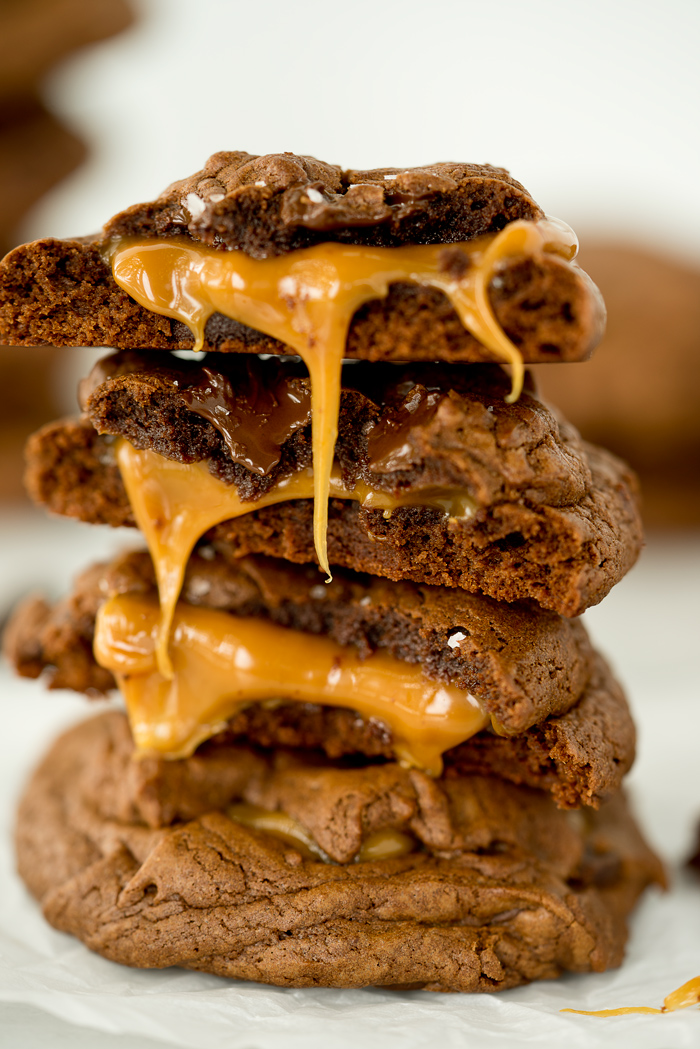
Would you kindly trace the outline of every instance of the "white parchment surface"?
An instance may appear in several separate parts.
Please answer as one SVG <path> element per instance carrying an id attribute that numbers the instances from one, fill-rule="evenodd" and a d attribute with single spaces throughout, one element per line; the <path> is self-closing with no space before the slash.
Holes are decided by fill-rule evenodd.
<path id="1" fill-rule="evenodd" d="M 171 969 L 151 972 L 130 970 L 97 957 L 73 939 L 49 928 L 14 872 L 11 838 L 15 802 L 29 771 L 58 730 L 88 714 L 84 699 L 64 693 L 46 694 L 38 683 L 16 681 L 6 667 L 0 668 L 0 1042 L 15 1049 L 70 1046 L 97 1049 L 158 1049 L 159 1045 L 201 1049 L 358 1049 L 439 1046 L 443 1049 L 526 1046 L 548 1047 L 633 1046 L 637 1049 L 696 1049 L 700 1044 L 700 1008 L 670 1014 L 603 1019 L 562 1014 L 561 1008 L 601 1009 L 632 1005 L 660 1006 L 666 993 L 700 973 L 700 880 L 684 872 L 680 863 L 690 848 L 700 808 L 700 698 L 697 679 L 700 536 L 680 541 L 651 543 L 640 566 L 586 620 L 599 646 L 609 655 L 628 689 L 640 731 L 639 759 L 628 781 L 636 809 L 651 842 L 668 862 L 673 885 L 669 894 L 649 893 L 635 915 L 625 964 L 617 972 L 564 978 L 494 995 L 436 995 L 423 992 L 308 990 L 275 989 Z M 17 518 L 0 525 L 0 591 L 6 603 L 43 578 L 58 586 L 89 560 L 93 548 L 106 541 L 90 530 L 59 527 L 59 523 Z"/>

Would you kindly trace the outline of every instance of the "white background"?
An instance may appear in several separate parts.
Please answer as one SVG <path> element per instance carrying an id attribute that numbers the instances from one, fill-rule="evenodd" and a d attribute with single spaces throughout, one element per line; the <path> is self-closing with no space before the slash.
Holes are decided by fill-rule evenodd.
<path id="1" fill-rule="evenodd" d="M 309 153 L 347 167 L 406 166 L 441 160 L 488 162 L 508 167 L 546 209 L 579 228 L 669 246 L 700 259 L 700 135 L 700 3 L 693 0 L 349 0 L 342 4 L 317 0 L 131 0 L 142 20 L 135 28 L 73 61 L 46 84 L 47 98 L 94 142 L 94 158 L 34 213 L 26 235 L 95 233 L 115 210 L 154 196 L 172 181 L 199 170 L 207 156 L 222 149 Z"/>

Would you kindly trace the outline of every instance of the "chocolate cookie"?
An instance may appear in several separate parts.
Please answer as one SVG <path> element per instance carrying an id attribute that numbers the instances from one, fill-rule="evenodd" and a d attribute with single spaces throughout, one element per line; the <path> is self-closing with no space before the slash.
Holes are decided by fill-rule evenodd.
<path id="1" fill-rule="evenodd" d="M 215 155 L 202 173 L 172 186 L 156 201 L 134 207 L 110 220 L 99 239 L 45 240 L 17 248 L 0 264 L 0 340 L 6 343 L 110 346 L 118 348 L 188 349 L 195 344 L 188 326 L 140 306 L 115 283 L 107 255 L 114 238 L 184 236 L 188 242 L 239 250 L 259 259 L 330 241 L 359 245 L 388 246 L 454 243 L 497 232 L 514 220 L 537 221 L 543 214 L 524 189 L 501 169 L 475 165 L 441 164 L 421 169 L 350 172 L 307 158 L 289 154 L 258 157 L 235 153 Z M 581 269 L 557 255 L 540 252 L 508 256 L 490 283 L 489 294 L 496 319 L 526 361 L 585 360 L 601 337 L 605 311 L 596 288 Z M 439 360 L 492 361 L 495 356 L 466 331 L 444 293 L 425 284 L 393 280 L 384 299 L 378 296 L 359 307 L 349 327 L 345 356 L 376 360 Z M 205 348 L 226 351 L 289 353 L 283 342 L 215 312 L 205 327 Z M 446 253 L 444 267 L 469 266 L 469 259 L 456 260 Z"/>
<path id="2" fill-rule="evenodd" d="M 18 869 L 53 925 L 80 938 L 93 950 L 127 965 L 158 968 L 174 965 L 285 986 L 398 986 L 447 991 L 497 990 L 571 971 L 598 971 L 620 964 L 626 935 L 625 918 L 648 883 L 664 881 L 661 866 L 640 837 L 621 796 L 586 818 L 557 810 L 542 794 L 475 776 L 439 782 L 390 766 L 360 770 L 306 767 L 293 758 L 267 764 L 243 757 L 239 789 L 274 811 L 293 810 L 310 849 L 242 824 L 240 805 L 156 830 L 136 819 L 115 817 L 105 758 L 114 748 L 116 714 L 107 714 L 73 729 L 57 742 L 32 779 L 20 807 L 17 826 Z M 403 854 L 389 859 L 362 859 L 362 842 L 385 832 L 405 843 Z"/>
<path id="3" fill-rule="evenodd" d="M 187 602 L 264 618 L 304 632 L 326 635 L 364 651 L 382 650 L 408 662 L 420 662 L 426 675 L 470 689 L 496 715 L 507 739 L 487 730 L 444 753 L 445 776 L 489 772 L 551 792 L 560 806 L 597 805 L 602 797 L 617 790 L 634 757 L 634 730 L 624 696 L 601 657 L 591 651 L 581 623 L 445 591 L 406 584 L 389 585 L 341 572 L 330 586 L 319 589 L 314 572 L 259 558 L 240 561 L 234 567 L 195 556 L 189 566 L 184 593 Z M 96 566 L 81 577 L 72 596 L 52 609 L 36 598 L 18 610 L 6 632 L 5 651 L 21 675 L 35 677 L 48 668 L 50 685 L 100 693 L 114 685 L 110 674 L 94 661 L 93 639 L 96 610 L 113 593 L 144 593 L 154 586 L 151 563 L 146 554 L 129 554 L 109 566 Z M 225 756 L 226 748 L 243 743 L 267 748 L 290 747 L 323 752 L 333 758 L 359 756 L 372 760 L 388 760 L 395 754 L 391 731 L 379 718 L 364 718 L 353 711 L 305 703 L 253 704 L 234 715 L 225 732 L 205 746 Z M 155 778 L 185 764 L 164 762 Z"/>
<path id="4" fill-rule="evenodd" d="M 468 497 L 472 511 L 464 517 L 430 506 L 403 505 L 389 512 L 334 498 L 329 505 L 328 548 L 331 563 L 395 580 L 406 579 L 486 594 L 502 601 L 531 600 L 570 617 L 599 602 L 635 563 L 643 541 L 636 480 L 624 463 L 600 449 L 580 442 L 578 436 L 529 393 L 512 407 L 497 399 L 503 383 L 475 377 L 469 389 L 437 395 L 414 387 L 430 407 L 421 420 L 400 406 L 378 412 L 372 397 L 352 390 L 344 396 L 337 453 L 347 483 L 370 482 L 373 489 L 400 496 L 420 488 Z M 90 399 L 91 410 L 101 428 L 124 432 L 133 443 L 187 461 L 209 455 L 212 472 L 234 484 L 243 499 L 250 499 L 250 513 L 215 526 L 206 537 L 231 559 L 255 552 L 308 564 L 316 560 L 312 530 L 312 499 L 296 499 L 255 510 L 255 497 L 310 461 L 309 432 L 302 426 L 279 447 L 279 460 L 265 477 L 233 461 L 220 434 L 210 423 L 173 404 L 161 386 L 135 382 L 126 395 L 127 376 L 102 386 Z M 28 442 L 26 484 L 33 500 L 55 512 L 93 523 L 135 524 L 110 437 L 100 437 L 87 419 L 58 421 L 43 428 Z M 387 432 L 404 414 L 411 424 L 388 435 L 393 448 L 400 437 L 406 458 L 395 470 L 373 471 L 368 454 L 374 433 L 387 444 Z"/>
<path id="5" fill-rule="evenodd" d="M 358 481 L 394 496 L 428 488 L 458 489 L 480 508 L 509 500 L 564 507 L 580 500 L 591 484 L 590 470 L 577 432 L 540 401 L 527 373 L 526 388 L 516 403 L 509 404 L 510 380 L 498 365 L 395 365 L 346 362 L 343 368 L 339 429 L 334 451 L 345 484 L 350 490 Z M 103 358 L 80 385 L 80 406 L 99 433 L 125 437 L 135 448 L 152 450 L 167 458 L 185 463 L 207 460 L 214 475 L 235 487 L 242 498 L 254 500 L 295 471 L 311 465 L 311 384 L 304 367 L 294 361 L 213 353 L 189 362 L 160 354 L 126 351 Z"/>
<path id="6" fill-rule="evenodd" d="M 544 214 L 522 185 L 504 169 L 487 165 L 444 163 L 409 169 L 342 170 L 339 166 L 290 153 L 256 156 L 241 152 L 220 152 L 210 157 L 202 171 L 173 184 L 155 201 L 135 205 L 112 218 L 105 227 L 107 237 L 189 235 L 193 240 L 262 258 L 330 241 L 377 246 L 465 241 L 500 229 L 515 219 L 538 220 Z"/>
<path id="7" fill-rule="evenodd" d="M 594 664 L 594 654 L 582 623 L 529 607 L 504 605 L 485 598 L 447 589 L 402 583 L 393 584 L 348 572 L 338 572 L 331 584 L 319 586 L 315 570 L 264 558 L 247 558 L 230 563 L 209 548 L 189 561 L 182 593 L 182 603 L 272 622 L 305 635 L 321 635 L 355 649 L 363 659 L 379 650 L 408 663 L 418 663 L 426 675 L 478 695 L 506 735 L 516 735 L 549 715 L 568 711 L 584 691 Z M 45 667 L 54 667 L 52 685 L 86 691 L 113 684 L 95 664 L 92 647 L 97 610 L 112 595 L 156 593 L 152 562 L 147 552 L 130 552 L 108 564 L 95 565 L 78 579 L 72 595 L 52 608 L 34 601 L 19 609 L 6 634 L 6 651 L 20 673 L 34 677 Z"/>

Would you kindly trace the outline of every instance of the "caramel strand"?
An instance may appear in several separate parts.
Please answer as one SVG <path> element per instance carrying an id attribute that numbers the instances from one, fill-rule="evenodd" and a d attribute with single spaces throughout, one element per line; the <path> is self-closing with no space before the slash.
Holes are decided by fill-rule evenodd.
<path id="1" fill-rule="evenodd" d="M 168 648 L 173 613 L 181 590 L 186 564 L 198 539 L 216 524 L 233 519 L 257 509 L 298 498 L 310 498 L 314 492 L 313 470 L 305 468 L 283 479 L 253 502 L 241 500 L 235 487 L 213 476 L 206 462 L 187 464 L 168 459 L 150 450 L 138 450 L 121 437 L 117 444 L 116 457 L 135 520 L 147 543 L 154 565 L 160 598 L 161 618 L 157 648 L 158 667 L 164 677 L 171 678 L 173 673 Z M 380 509 L 388 516 L 398 507 L 413 505 L 429 507 L 459 518 L 471 516 L 475 508 L 474 502 L 464 490 L 455 488 L 419 488 L 396 497 L 358 481 L 353 489 L 346 489 L 337 466 L 332 469 L 329 485 L 329 496 L 358 501 L 365 509 Z"/>
<path id="2" fill-rule="evenodd" d="M 690 980 L 666 996 L 662 1008 L 646 1007 L 623 1007 L 615 1009 L 607 1009 L 592 1011 L 567 1008 L 560 1010 L 561 1012 L 600 1017 L 609 1017 L 630 1014 L 661 1014 L 691 1007 L 700 1003 L 700 975 Z"/>
<path id="3" fill-rule="evenodd" d="M 577 252 L 576 237 L 568 227 L 551 219 L 535 223 L 518 219 L 497 233 L 449 247 L 465 256 L 459 275 L 444 260 L 445 245 L 421 245 L 392 248 L 375 248 L 329 243 L 262 260 L 254 259 L 239 251 L 221 251 L 183 238 L 123 238 L 104 245 L 116 283 L 145 308 L 186 323 L 193 332 L 196 350 L 203 349 L 206 321 L 217 312 L 273 337 L 290 347 L 306 364 L 311 379 L 312 443 L 314 470 L 314 541 L 320 568 L 331 579 L 326 539 L 329 489 L 340 404 L 341 366 L 352 316 L 366 302 L 385 297 L 391 284 L 401 282 L 417 283 L 439 289 L 447 296 L 466 328 L 500 360 L 512 365 L 512 389 L 507 401 L 518 399 L 523 383 L 523 357 L 499 325 L 489 300 L 488 288 L 498 268 L 508 257 L 551 251 L 571 260 Z"/>

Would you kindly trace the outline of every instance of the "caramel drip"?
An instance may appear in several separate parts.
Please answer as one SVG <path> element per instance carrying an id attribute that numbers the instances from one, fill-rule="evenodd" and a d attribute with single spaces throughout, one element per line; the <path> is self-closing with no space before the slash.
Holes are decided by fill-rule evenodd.
<path id="1" fill-rule="evenodd" d="M 623 1007 L 615 1009 L 608 1009 L 593 1011 L 579 1010 L 567 1008 L 560 1010 L 562 1012 L 601 1017 L 607 1017 L 631 1014 L 659 1014 L 671 1012 L 690 1007 L 700 1003 L 700 977 L 694 977 L 665 997 L 662 1008 L 644 1007 Z"/>
<path id="2" fill-rule="evenodd" d="M 157 671 L 156 652 L 160 618 L 158 600 L 152 595 L 128 594 L 111 597 L 98 612 L 93 650 L 98 663 L 113 673 L 124 696 L 137 752 L 142 755 L 155 752 L 174 759 L 190 755 L 201 742 L 222 730 L 237 711 L 254 702 L 273 699 L 348 708 L 367 718 L 378 718 L 390 728 L 395 752 L 400 762 L 440 775 L 442 753 L 483 729 L 490 721 L 478 700 L 465 690 L 424 677 L 419 666 L 401 661 L 379 650 L 363 661 L 353 648 L 341 646 L 327 637 L 303 634 L 265 620 L 237 617 L 221 611 L 179 604 L 174 613 L 171 652 L 174 676 L 169 680 Z"/>
<path id="3" fill-rule="evenodd" d="M 320 567 L 330 579 L 326 537 L 329 485 L 334 456 L 341 385 L 341 365 L 351 318 L 365 302 L 385 297 L 391 284 L 405 281 L 437 288 L 447 296 L 463 324 L 496 358 L 512 365 L 512 390 L 507 400 L 516 400 L 522 390 L 523 358 L 497 322 L 488 297 L 488 287 L 499 265 L 509 257 L 552 251 L 572 260 L 578 247 L 572 230 L 554 221 L 531 222 L 519 220 L 506 225 L 499 233 L 449 247 L 451 262 L 446 262 L 445 245 L 421 245 L 385 249 L 329 243 L 266 259 L 256 260 L 239 251 L 222 251 L 182 238 L 157 239 L 127 238 L 106 245 L 116 283 L 145 308 L 186 323 L 193 332 L 196 351 L 203 348 L 206 321 L 217 312 L 264 333 L 286 344 L 305 361 L 311 379 L 312 441 L 314 468 L 314 539 Z M 458 252 L 463 262 L 454 265 Z"/>
<path id="4" fill-rule="evenodd" d="M 307 468 L 285 478 L 254 502 L 241 500 L 235 487 L 226 484 L 212 475 L 206 463 L 185 464 L 168 459 L 150 450 L 138 451 L 123 438 L 117 444 L 117 459 L 136 523 L 145 537 L 154 564 L 161 604 L 162 620 L 157 649 L 158 666 L 165 677 L 173 676 L 168 653 L 168 642 L 174 609 L 181 590 L 186 564 L 197 540 L 215 525 L 267 506 L 298 498 L 310 498 L 314 493 L 313 471 Z M 455 517 L 466 517 L 474 512 L 474 503 L 464 490 L 432 488 L 414 491 L 395 497 L 359 482 L 350 490 L 345 487 L 337 469 L 330 474 L 329 491 L 330 497 L 355 500 L 367 509 L 382 509 L 386 515 L 401 506 L 419 505 L 438 509 Z"/>
<path id="5" fill-rule="evenodd" d="M 333 862 L 308 831 L 298 820 L 281 810 L 269 810 L 262 807 L 244 802 L 240 802 L 227 807 L 227 815 L 233 820 L 245 826 L 271 835 L 291 845 L 307 859 L 311 860 L 318 859 L 327 863 Z M 355 857 L 355 862 L 374 862 L 386 859 L 398 858 L 414 851 L 416 844 L 412 837 L 394 828 L 386 828 L 368 835 L 363 841 L 359 851 Z"/>

